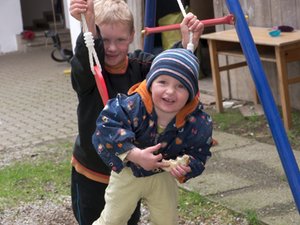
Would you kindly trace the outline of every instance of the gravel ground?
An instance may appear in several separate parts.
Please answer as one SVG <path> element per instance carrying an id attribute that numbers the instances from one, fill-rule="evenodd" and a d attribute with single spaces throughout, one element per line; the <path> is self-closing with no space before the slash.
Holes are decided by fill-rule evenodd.
<path id="1" fill-rule="evenodd" d="M 29 204 L 25 204 L 20 206 L 16 208 L 6 210 L 0 213 L 0 224 L 3 225 L 75 225 L 77 224 L 72 211 L 71 205 L 71 201 L 70 197 L 64 197 L 57 203 L 49 201 L 40 201 Z M 142 206 L 141 211 L 142 216 L 141 217 L 139 225 L 145 225 L 149 224 L 149 212 L 146 207 Z M 180 220 L 180 224 L 195 225 L 196 223 Z"/>
<path id="2" fill-rule="evenodd" d="M 56 203 L 49 201 L 42 200 L 33 203 L 27 204 L 22 205 L 16 208 L 6 210 L 0 214 L 0 224 L 3 225 L 75 225 L 76 223 L 72 211 L 70 201 L 70 197 L 64 197 L 60 203 Z"/>
<path id="3" fill-rule="evenodd" d="M 25 204 L 20 206 L 16 208 L 6 210 L 0 213 L 0 225 L 77 225 L 76 221 L 73 215 L 70 197 L 62 197 L 58 203 L 53 202 L 44 200 L 39 201 L 29 204 Z M 189 221 L 179 218 L 179 225 L 224 225 L 224 221 L 221 217 L 223 215 L 215 215 L 205 222 L 195 221 Z M 142 216 L 140 220 L 139 225 L 149 225 L 149 212 L 145 206 L 142 206 L 141 211 Z M 248 224 L 244 219 L 240 218 L 236 218 L 235 224 L 244 225 Z"/>

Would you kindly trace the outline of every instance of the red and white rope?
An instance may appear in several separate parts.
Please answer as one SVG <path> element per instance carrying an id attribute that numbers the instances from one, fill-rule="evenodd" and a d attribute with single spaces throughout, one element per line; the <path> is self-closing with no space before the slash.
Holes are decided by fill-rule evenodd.
<path id="1" fill-rule="evenodd" d="M 99 68 L 101 72 L 102 71 L 101 66 L 94 47 L 94 41 L 92 33 L 88 31 L 88 28 L 86 20 L 84 15 L 82 13 L 81 15 L 82 24 L 84 35 L 84 37 L 85 43 L 88 49 L 89 57 L 90 68 L 93 74 L 95 75 L 94 63 L 94 59 L 96 64 Z"/>

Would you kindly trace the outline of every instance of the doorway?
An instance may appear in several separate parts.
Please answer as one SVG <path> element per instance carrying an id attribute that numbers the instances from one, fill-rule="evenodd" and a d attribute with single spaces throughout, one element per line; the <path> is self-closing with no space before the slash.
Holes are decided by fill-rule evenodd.
<path id="1" fill-rule="evenodd" d="M 38 31 L 42 31 L 52 29 L 55 23 L 64 28 L 65 26 L 63 7 L 63 1 L 61 0 L 21 0 L 21 6 L 23 25 L 24 30 Z M 55 13 L 55 18 L 54 16 Z"/>

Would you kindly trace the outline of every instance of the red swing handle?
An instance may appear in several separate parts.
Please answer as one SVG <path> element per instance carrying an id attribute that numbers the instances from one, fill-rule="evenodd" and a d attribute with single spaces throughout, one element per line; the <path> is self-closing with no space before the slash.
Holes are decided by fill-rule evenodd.
<path id="1" fill-rule="evenodd" d="M 234 16 L 231 14 L 228 15 L 223 17 L 211 19 L 203 20 L 200 21 L 204 24 L 204 27 L 215 26 L 215 25 L 224 24 L 228 24 L 233 25 L 234 23 Z M 173 25 L 168 25 L 156 27 L 145 27 L 143 31 L 142 29 L 142 34 L 147 35 L 155 33 L 160 33 L 166 31 L 176 30 L 180 29 L 180 24 L 171 24 Z"/>
<path id="2" fill-rule="evenodd" d="M 95 78 L 98 90 L 102 100 L 104 107 L 109 99 L 108 93 L 105 81 L 101 72 L 100 68 L 96 65 L 95 67 L 94 65 L 95 74 Z"/>

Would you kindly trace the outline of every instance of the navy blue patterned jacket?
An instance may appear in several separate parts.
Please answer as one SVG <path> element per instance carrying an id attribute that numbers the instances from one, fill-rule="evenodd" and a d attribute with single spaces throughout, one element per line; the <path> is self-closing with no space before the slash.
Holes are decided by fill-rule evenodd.
<path id="1" fill-rule="evenodd" d="M 103 161 L 115 172 L 119 172 L 126 166 L 130 167 L 136 177 L 140 177 L 149 176 L 163 171 L 162 170 L 148 171 L 137 165 L 131 162 L 123 162 L 118 156 L 130 150 L 136 146 L 141 149 L 152 146 L 158 143 L 162 143 L 160 151 L 164 159 L 174 159 L 178 156 L 186 154 L 190 156 L 190 162 L 191 172 L 185 176 L 184 181 L 201 174 L 205 168 L 205 164 L 207 160 L 211 155 L 210 148 L 212 144 L 212 122 L 211 117 L 201 110 L 202 108 L 197 97 L 185 106 L 168 125 L 162 134 L 158 134 L 157 129 L 157 116 L 153 107 L 151 96 L 146 87 L 146 83 L 144 80 L 142 83 L 134 86 L 130 91 L 130 95 L 119 94 L 116 98 L 110 100 L 98 117 L 96 130 L 93 136 L 93 143 L 96 150 Z"/>

